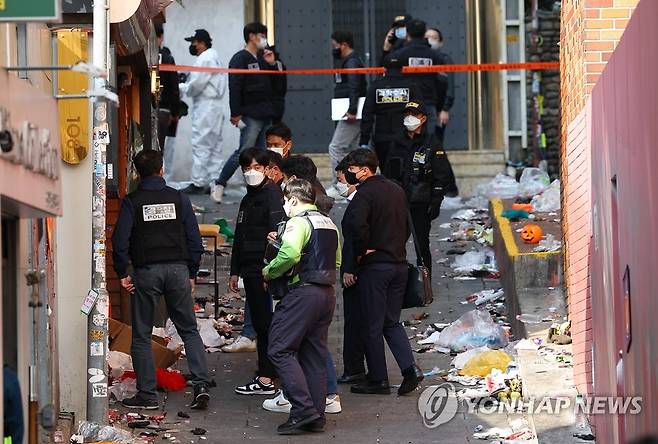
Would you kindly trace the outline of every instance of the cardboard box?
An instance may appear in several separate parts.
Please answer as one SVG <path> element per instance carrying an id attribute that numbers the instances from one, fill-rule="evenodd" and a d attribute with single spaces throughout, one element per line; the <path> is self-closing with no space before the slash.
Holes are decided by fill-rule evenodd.
<path id="1" fill-rule="evenodd" d="M 132 337 L 132 330 L 130 326 L 122 323 L 113 319 L 109 319 L 109 349 L 113 351 L 119 351 L 130 355 Z M 154 361 L 156 368 L 160 368 L 167 369 L 178 361 L 180 354 L 168 349 L 163 338 L 152 336 L 151 344 Z"/>

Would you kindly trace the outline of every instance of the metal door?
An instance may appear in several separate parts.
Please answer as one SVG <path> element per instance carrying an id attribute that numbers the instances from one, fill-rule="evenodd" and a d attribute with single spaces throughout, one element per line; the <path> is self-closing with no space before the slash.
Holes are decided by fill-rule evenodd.
<path id="1" fill-rule="evenodd" d="M 332 32 L 332 9 L 330 0 L 280 0 L 275 2 L 275 25 L 276 45 L 283 61 L 289 69 L 310 68 L 326 68 L 332 66 L 330 37 Z M 284 121 L 292 129 L 295 146 L 297 152 L 317 153 L 326 152 L 334 130 L 334 124 L 331 120 L 330 106 L 333 95 L 333 77 L 328 75 L 289 75 L 288 80 L 288 88 Z"/>

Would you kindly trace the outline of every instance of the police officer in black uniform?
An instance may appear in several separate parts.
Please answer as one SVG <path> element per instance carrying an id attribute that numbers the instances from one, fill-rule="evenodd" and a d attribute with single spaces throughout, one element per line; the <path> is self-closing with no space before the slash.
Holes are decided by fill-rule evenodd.
<path id="1" fill-rule="evenodd" d="M 438 217 L 445 192 L 445 188 L 454 182 L 454 176 L 446 154 L 434 134 L 429 133 L 428 109 L 420 102 L 410 102 L 405 107 L 404 128 L 396 138 L 383 171 L 385 176 L 401 184 L 406 192 L 414 227 L 419 241 L 423 262 L 431 274 L 432 264 L 431 254 L 429 246 L 429 235 L 432 221 Z"/>
<path id="2" fill-rule="evenodd" d="M 334 289 L 336 278 L 336 269 L 340 266 L 339 231 L 328 217 L 319 212 L 314 204 L 315 192 L 310 182 L 302 179 L 290 179 L 284 190 L 285 210 L 290 219 L 286 222 L 279 253 L 262 271 L 265 280 L 270 281 L 292 273 L 289 283 L 290 290 L 277 305 L 270 328 L 268 354 L 281 380 L 283 389 L 292 405 L 288 421 L 278 426 L 278 433 L 287 435 L 308 432 L 320 432 L 324 430 L 327 387 L 327 347 L 328 329 L 332 319 L 336 300 Z"/>
<path id="3" fill-rule="evenodd" d="M 137 376 L 137 395 L 121 402 L 126 408 L 157 409 L 156 377 L 151 346 L 151 338 L 157 301 L 164 295 L 169 315 L 184 343 L 195 392 L 190 408 L 206 409 L 209 399 L 209 379 L 204 346 L 198 331 L 191 293 L 203 250 L 199 229 L 189 198 L 184 194 L 167 186 L 163 178 L 163 163 L 161 154 L 154 150 L 142 150 L 133 160 L 141 179 L 138 188 L 123 199 L 118 219 L 112 238 L 114 268 L 120 279 L 122 287 L 131 293 L 132 344 L 131 349 L 132 362 Z M 133 275 L 129 273 L 129 263 L 133 266 Z"/>
<path id="4" fill-rule="evenodd" d="M 407 31 L 406 26 L 412 19 L 411 14 L 404 14 L 395 17 L 393 23 L 386 36 L 383 44 L 381 56 L 378 63 L 383 67 L 386 58 L 390 53 L 403 47 L 406 42 Z"/>
<path id="5" fill-rule="evenodd" d="M 421 99 L 419 88 L 407 75 L 403 75 L 401 71 L 402 65 L 398 59 L 387 59 L 385 64 L 386 72 L 385 76 L 376 80 L 369 86 L 362 115 L 360 144 L 360 148 L 367 148 L 372 136 L 375 151 L 381 165 L 385 165 L 387 153 L 394 137 L 399 133 L 399 129 L 402 123 L 404 108 L 409 101 Z"/>
<path id="6" fill-rule="evenodd" d="M 414 19 L 409 22 L 406 27 L 407 31 L 407 42 L 403 47 L 391 53 L 388 57 L 392 59 L 397 59 L 401 61 L 403 66 L 421 67 L 424 66 L 433 66 L 442 64 L 446 61 L 441 58 L 437 52 L 432 49 L 425 38 L 426 28 L 426 23 L 420 20 Z M 428 113 L 427 117 L 429 121 L 426 131 L 434 134 L 437 121 L 437 105 L 439 98 L 439 93 L 443 76 L 439 73 L 421 73 L 407 74 L 419 87 L 423 103 L 427 108 Z"/>

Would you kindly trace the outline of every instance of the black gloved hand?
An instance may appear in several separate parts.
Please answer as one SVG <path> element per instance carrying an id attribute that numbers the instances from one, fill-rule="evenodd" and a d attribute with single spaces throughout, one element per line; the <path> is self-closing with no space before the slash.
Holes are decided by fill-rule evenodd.
<path id="1" fill-rule="evenodd" d="M 441 204 L 442 200 L 438 200 L 440 201 L 433 201 L 429 206 L 428 210 L 428 214 L 431 220 L 434 220 L 439 217 L 440 213 Z"/>

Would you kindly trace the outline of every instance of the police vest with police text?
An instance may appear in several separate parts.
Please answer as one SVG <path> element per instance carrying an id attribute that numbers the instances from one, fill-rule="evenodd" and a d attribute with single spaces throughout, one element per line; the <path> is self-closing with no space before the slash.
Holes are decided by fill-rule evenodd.
<path id="1" fill-rule="evenodd" d="M 312 229 L 312 231 L 309 241 L 304 247 L 299 265 L 299 276 L 301 284 L 312 284 L 326 286 L 334 285 L 336 281 L 336 254 L 338 246 L 338 230 L 332 220 L 317 211 L 308 211 L 298 215 L 308 221 Z"/>
<path id="2" fill-rule="evenodd" d="M 159 263 L 187 263 L 189 256 L 187 246 L 187 239 L 181 216 L 181 196 L 179 191 L 167 187 L 162 190 L 146 190 L 138 189 L 126 197 L 131 201 L 134 211 L 134 221 L 130 241 L 130 255 L 133 266 L 137 267 Z"/>

